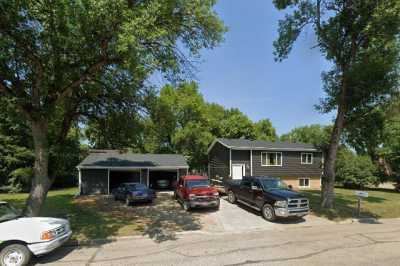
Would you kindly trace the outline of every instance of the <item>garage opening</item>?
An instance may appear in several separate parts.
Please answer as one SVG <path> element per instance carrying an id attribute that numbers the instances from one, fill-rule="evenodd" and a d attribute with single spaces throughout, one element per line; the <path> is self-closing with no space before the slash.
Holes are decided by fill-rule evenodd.
<path id="1" fill-rule="evenodd" d="M 176 184 L 177 178 L 177 170 L 173 170 L 169 171 L 163 170 L 165 171 L 150 171 L 149 174 L 149 184 L 150 188 L 154 189 L 163 190 L 169 190 L 173 189 Z"/>
<path id="2" fill-rule="evenodd" d="M 140 171 L 118 171 L 112 170 L 114 171 L 110 171 L 110 192 L 115 188 L 119 186 L 122 183 L 135 182 L 139 183 L 140 181 Z"/>

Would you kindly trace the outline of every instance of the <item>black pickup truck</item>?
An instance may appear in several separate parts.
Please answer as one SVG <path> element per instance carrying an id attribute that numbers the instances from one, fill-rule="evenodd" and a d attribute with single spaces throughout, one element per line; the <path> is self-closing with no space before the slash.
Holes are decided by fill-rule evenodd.
<path id="1" fill-rule="evenodd" d="M 303 217 L 309 213 L 309 200 L 297 192 L 291 190 L 280 178 L 270 177 L 256 177 L 245 177 L 241 180 L 236 180 L 228 179 L 224 181 L 225 190 L 228 196 L 228 201 L 231 203 L 239 202 L 260 212 L 265 219 L 269 221 L 273 221 L 278 217 Z"/>

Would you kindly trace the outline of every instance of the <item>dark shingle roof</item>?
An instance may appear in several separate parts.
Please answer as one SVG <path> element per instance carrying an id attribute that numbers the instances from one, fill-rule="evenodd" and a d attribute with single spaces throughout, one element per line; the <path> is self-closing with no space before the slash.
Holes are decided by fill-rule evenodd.
<path id="1" fill-rule="evenodd" d="M 78 167 L 85 168 L 101 168 L 114 167 L 153 168 L 160 168 L 164 167 L 173 168 L 187 168 L 188 165 L 184 156 L 177 154 L 137 154 L 129 152 L 125 152 L 117 150 L 92 150 L 88 156 L 78 165 Z"/>
<path id="2" fill-rule="evenodd" d="M 316 147 L 312 144 L 302 143 L 280 142 L 271 142 L 258 140 L 236 139 L 230 139 L 220 138 L 215 140 L 219 142 L 223 145 L 229 148 L 238 149 L 254 149 L 277 150 L 289 150 L 310 151 L 317 151 Z"/>

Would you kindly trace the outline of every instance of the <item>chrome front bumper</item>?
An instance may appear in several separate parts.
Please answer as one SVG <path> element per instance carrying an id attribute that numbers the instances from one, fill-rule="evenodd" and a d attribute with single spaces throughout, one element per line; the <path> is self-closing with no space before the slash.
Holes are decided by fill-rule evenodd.
<path id="1" fill-rule="evenodd" d="M 301 217 L 306 215 L 309 214 L 309 200 L 306 198 L 296 198 L 292 199 L 289 199 L 285 208 L 279 207 L 275 207 L 275 215 L 278 217 Z"/>
<path id="2" fill-rule="evenodd" d="M 35 255 L 37 256 L 45 254 L 50 252 L 61 246 L 70 239 L 71 235 L 72 235 L 72 231 L 69 231 L 63 235 L 53 240 L 49 241 L 36 243 L 30 244 L 28 246 L 29 250 Z"/>
<path id="3" fill-rule="evenodd" d="M 309 209 L 307 208 L 289 209 L 285 208 L 275 208 L 275 215 L 278 217 L 301 217 L 309 214 Z"/>
<path id="4" fill-rule="evenodd" d="M 194 208 L 199 207 L 215 207 L 219 206 L 220 202 L 219 198 L 217 198 L 213 200 L 204 201 L 194 200 L 190 200 L 189 203 L 190 207 Z"/>

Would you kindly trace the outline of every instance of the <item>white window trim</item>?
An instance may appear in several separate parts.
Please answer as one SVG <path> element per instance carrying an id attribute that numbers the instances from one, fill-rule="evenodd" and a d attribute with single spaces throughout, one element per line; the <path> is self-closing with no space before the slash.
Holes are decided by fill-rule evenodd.
<path id="1" fill-rule="evenodd" d="M 313 163 L 313 153 L 303 153 L 305 152 L 301 153 L 301 164 L 310 165 L 314 164 Z M 310 154 L 311 156 L 311 163 L 306 162 L 308 161 L 304 162 L 303 159 L 303 155 L 307 155 Z"/>
<path id="2" fill-rule="evenodd" d="M 311 186 L 311 178 L 305 177 L 300 177 L 302 178 L 298 178 L 298 187 L 301 188 L 310 188 Z M 304 180 L 308 179 L 308 186 L 301 186 L 300 180 L 301 180 L 304 179 Z"/>
<path id="3" fill-rule="evenodd" d="M 270 167 L 282 167 L 283 165 L 283 156 L 282 152 L 261 152 L 261 166 Z M 273 165 L 263 164 L 263 160 L 262 159 L 264 153 L 266 157 L 268 153 L 269 154 L 276 154 L 276 158 L 278 153 L 279 154 L 281 155 L 281 159 L 280 164 Z M 277 162 L 277 157 L 276 160 Z"/>

